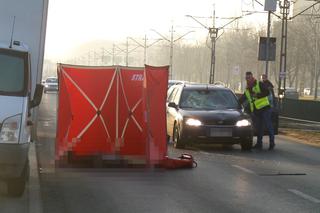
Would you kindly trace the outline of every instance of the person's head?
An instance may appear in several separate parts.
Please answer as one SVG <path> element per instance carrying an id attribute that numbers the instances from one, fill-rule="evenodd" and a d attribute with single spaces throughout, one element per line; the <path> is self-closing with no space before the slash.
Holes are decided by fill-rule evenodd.
<path id="1" fill-rule="evenodd" d="M 262 74 L 261 77 L 261 81 L 267 81 L 268 79 L 267 75 L 266 74 Z"/>
<path id="2" fill-rule="evenodd" d="M 252 72 L 251 71 L 247 71 L 245 75 L 245 78 L 247 82 L 250 81 L 252 81 L 254 79 L 253 76 Z"/>
<path id="3" fill-rule="evenodd" d="M 247 87 L 249 88 L 253 87 L 255 81 L 255 77 L 254 79 L 252 72 L 248 71 L 247 70 L 245 77 L 247 83 Z"/>

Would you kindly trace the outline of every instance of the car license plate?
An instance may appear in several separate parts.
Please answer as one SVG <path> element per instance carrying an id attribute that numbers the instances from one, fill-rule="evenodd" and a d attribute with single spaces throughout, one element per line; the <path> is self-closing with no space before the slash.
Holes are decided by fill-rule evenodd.
<path id="1" fill-rule="evenodd" d="M 210 136 L 213 137 L 231 137 L 232 135 L 232 129 L 230 128 L 211 128 L 210 131 Z"/>

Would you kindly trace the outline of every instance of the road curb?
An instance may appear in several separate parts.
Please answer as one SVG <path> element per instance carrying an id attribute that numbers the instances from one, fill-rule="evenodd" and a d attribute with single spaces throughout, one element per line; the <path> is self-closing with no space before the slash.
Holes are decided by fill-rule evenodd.
<path id="1" fill-rule="evenodd" d="M 29 154 L 30 173 L 29 182 L 29 207 L 28 212 L 31 213 L 43 213 L 42 203 L 40 187 L 39 174 L 38 166 L 38 162 L 35 145 L 35 142 L 31 142 L 33 143 L 30 143 Z"/>

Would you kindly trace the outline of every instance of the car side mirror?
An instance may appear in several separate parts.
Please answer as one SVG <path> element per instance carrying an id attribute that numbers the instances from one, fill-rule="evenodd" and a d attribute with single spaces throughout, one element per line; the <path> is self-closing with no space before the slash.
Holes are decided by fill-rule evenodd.
<path id="1" fill-rule="evenodd" d="M 40 105 L 42 97 L 44 86 L 41 84 L 37 84 L 36 87 L 33 100 L 32 100 L 30 104 L 30 108 L 33 108 Z"/>
<path id="2" fill-rule="evenodd" d="M 179 107 L 175 104 L 177 103 L 172 102 L 169 102 L 168 105 L 168 107 L 171 107 L 177 109 Z"/>

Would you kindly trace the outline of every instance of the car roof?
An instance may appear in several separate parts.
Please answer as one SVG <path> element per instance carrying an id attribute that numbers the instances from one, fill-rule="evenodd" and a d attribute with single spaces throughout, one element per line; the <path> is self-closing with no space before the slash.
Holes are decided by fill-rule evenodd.
<path id="1" fill-rule="evenodd" d="M 183 86 L 185 89 L 190 90 L 188 89 L 204 90 L 208 89 L 209 90 L 226 90 L 231 91 L 230 89 L 224 86 L 220 85 L 209 84 L 199 83 L 186 83 L 188 84 L 178 85 L 176 86 Z"/>
<path id="2" fill-rule="evenodd" d="M 292 91 L 296 92 L 298 91 L 294 88 L 286 88 L 286 91 L 291 91 L 294 92 Z"/>
<path id="3" fill-rule="evenodd" d="M 171 83 L 180 82 L 185 82 L 181 80 L 168 80 L 168 82 L 173 82 Z"/>

